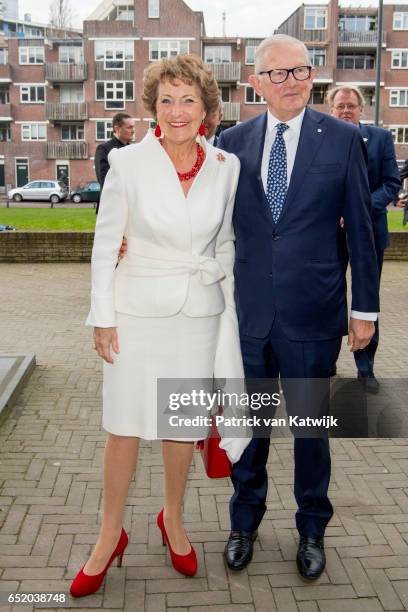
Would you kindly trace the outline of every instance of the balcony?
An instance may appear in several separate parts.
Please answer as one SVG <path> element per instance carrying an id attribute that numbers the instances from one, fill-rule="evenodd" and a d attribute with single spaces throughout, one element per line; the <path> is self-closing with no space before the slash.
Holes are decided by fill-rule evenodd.
<path id="1" fill-rule="evenodd" d="M 83 63 L 81 64 L 55 63 L 45 63 L 45 80 L 52 82 L 84 82 L 87 78 L 87 65 Z"/>
<path id="2" fill-rule="evenodd" d="M 13 120 L 12 119 L 12 112 L 11 105 L 12 104 L 9 103 L 5 104 L 0 104 L 0 121 L 4 122 Z"/>
<path id="3" fill-rule="evenodd" d="M 327 42 L 328 40 L 329 34 L 328 30 L 322 30 L 315 29 L 311 30 L 303 30 L 299 37 L 304 43 L 311 42 Z"/>
<path id="4" fill-rule="evenodd" d="M 240 103 L 228 102 L 223 102 L 222 105 L 223 117 L 223 121 L 240 121 Z"/>
<path id="5" fill-rule="evenodd" d="M 95 80 L 100 81 L 106 80 L 113 81 L 129 81 L 129 80 L 133 81 L 135 78 L 134 65 L 134 61 L 126 61 L 125 66 L 123 70 L 117 69 L 105 69 L 103 61 L 96 61 L 95 64 Z"/>
<path id="6" fill-rule="evenodd" d="M 336 69 L 336 82 L 343 83 L 375 83 L 376 77 L 376 73 L 375 69 Z M 383 79 L 381 77 L 381 82 Z"/>
<path id="7" fill-rule="evenodd" d="M 65 142 L 61 141 L 52 141 L 47 143 L 47 159 L 88 159 L 88 143 L 81 141 L 69 141 Z"/>
<path id="8" fill-rule="evenodd" d="M 236 82 L 240 81 L 241 73 L 241 62 L 232 62 L 228 63 L 207 63 L 208 68 L 212 71 L 215 78 L 219 83 Z"/>
<path id="9" fill-rule="evenodd" d="M 88 105 L 84 102 L 72 102 L 68 103 L 46 103 L 46 119 L 53 121 L 71 121 L 84 120 L 88 119 Z"/>
<path id="10" fill-rule="evenodd" d="M 371 31 L 358 32 L 338 31 L 338 47 L 364 48 L 376 48 L 378 35 L 378 30 Z M 386 41 L 385 30 L 382 33 L 382 44 L 385 45 Z"/>
<path id="11" fill-rule="evenodd" d="M 329 66 L 316 66 L 317 74 L 315 81 L 320 82 L 326 82 L 331 83 L 333 82 L 333 78 L 334 72 L 333 67 Z"/>
<path id="12" fill-rule="evenodd" d="M 5 82 L 12 82 L 11 73 L 11 69 L 10 64 L 0 64 L 0 81 Z"/>
<path id="13" fill-rule="evenodd" d="M 137 28 L 129 21 L 108 21 L 91 20 L 87 21 L 84 21 L 83 26 L 84 30 L 83 32 L 85 38 L 90 37 L 111 37 L 118 38 L 135 37 L 138 35 Z"/>

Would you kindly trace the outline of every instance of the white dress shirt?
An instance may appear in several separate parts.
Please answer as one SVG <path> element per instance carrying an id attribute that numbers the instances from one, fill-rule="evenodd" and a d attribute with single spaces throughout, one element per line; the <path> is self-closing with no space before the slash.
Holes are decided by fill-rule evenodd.
<path id="1" fill-rule="evenodd" d="M 290 181 L 294 165 L 305 109 L 303 109 L 300 114 L 289 120 L 284 122 L 277 119 L 268 109 L 267 120 L 267 124 L 263 154 L 262 158 L 261 175 L 265 193 L 267 192 L 267 179 L 269 164 L 269 160 L 272 146 L 276 137 L 277 129 L 277 124 L 284 123 L 290 127 L 283 134 L 286 147 L 287 163 L 287 184 L 289 188 Z M 378 313 L 367 313 L 351 310 L 351 317 L 362 320 L 375 321 L 378 317 Z"/>

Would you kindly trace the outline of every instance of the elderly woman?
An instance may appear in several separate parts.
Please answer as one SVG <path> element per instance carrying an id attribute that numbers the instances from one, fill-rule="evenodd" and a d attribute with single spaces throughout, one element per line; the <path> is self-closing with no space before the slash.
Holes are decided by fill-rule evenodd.
<path id="1" fill-rule="evenodd" d="M 233 289 L 234 237 L 232 227 L 232 214 L 240 167 L 237 157 L 217 150 L 205 141 L 204 119 L 218 110 L 219 96 L 216 81 L 200 59 L 192 55 L 181 55 L 176 58 L 150 64 L 144 74 L 143 103 L 158 122 L 155 131 L 149 131 L 141 142 L 110 153 L 110 169 L 103 189 L 92 256 L 92 302 L 87 323 L 94 326 L 95 347 L 104 362 L 103 405 L 103 427 L 108 432 L 104 458 L 104 496 L 103 521 L 96 545 L 89 559 L 72 583 L 71 594 L 82 597 L 98 590 L 111 563 L 116 557 L 120 565 L 128 539 L 122 523 L 128 488 L 135 470 L 140 439 L 157 440 L 157 378 L 181 379 L 222 377 L 241 378 L 243 373 Z M 164 506 L 156 519 L 164 541 L 168 546 L 174 568 L 183 574 L 193 576 L 197 569 L 196 554 L 185 532 L 182 521 L 182 505 L 194 444 L 193 440 L 162 439 L 164 469 Z M 123 235 L 127 237 L 127 252 L 116 268 L 117 258 Z M 207 432 L 198 431 L 196 438 L 204 438 Z"/>

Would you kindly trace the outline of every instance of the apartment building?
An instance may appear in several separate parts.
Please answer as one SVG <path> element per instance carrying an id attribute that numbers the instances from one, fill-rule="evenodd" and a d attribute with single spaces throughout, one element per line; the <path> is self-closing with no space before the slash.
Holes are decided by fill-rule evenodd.
<path id="1" fill-rule="evenodd" d="M 317 69 L 317 75 L 309 104 L 315 108 L 324 112 L 328 110 L 325 100 L 327 90 L 334 85 L 351 84 L 361 87 L 365 100 L 365 105 L 362 121 L 372 123 L 374 119 L 374 106 L 376 67 L 376 52 L 378 32 L 378 11 L 376 7 L 346 7 L 339 6 L 338 0 L 331 0 L 328 4 L 302 5 L 277 28 L 276 32 L 288 34 L 304 41 L 309 51 L 311 62 Z M 390 129 L 393 134 L 398 160 L 408 159 L 408 5 L 384 5 L 381 63 L 380 112 L 380 126 Z"/>
<path id="2" fill-rule="evenodd" d="M 201 54 L 219 82 L 226 127 L 265 112 L 266 105 L 250 86 L 248 80 L 254 69 L 254 57 L 261 38 L 207 37 L 202 11 L 194 11 L 182 0 L 137 0 L 124 4 L 125 0 L 104 0 L 83 24 L 83 31 L 68 30 L 60 31 L 38 24 L 0 18 L 0 191 L 36 179 L 55 179 L 64 171 L 72 187 L 94 179 L 94 156 L 97 145 L 111 136 L 112 116 L 122 109 L 135 118 L 135 139 L 140 140 L 153 122 L 141 103 L 142 73 L 148 62 L 186 52 Z M 327 88 L 336 83 L 351 82 L 362 87 L 367 104 L 363 121 L 372 122 L 375 78 L 375 52 L 377 36 L 377 9 L 342 9 L 336 0 L 331 0 L 328 5 L 300 6 L 276 31 L 292 34 L 305 41 L 318 74 L 310 101 L 314 108 L 327 111 L 324 101 Z M 385 5 L 381 82 L 381 124 L 393 131 L 399 159 L 408 158 L 408 7 Z"/>

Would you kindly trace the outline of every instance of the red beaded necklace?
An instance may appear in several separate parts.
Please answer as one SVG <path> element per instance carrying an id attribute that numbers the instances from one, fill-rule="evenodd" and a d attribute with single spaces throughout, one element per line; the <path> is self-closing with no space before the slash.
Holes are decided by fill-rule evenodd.
<path id="1" fill-rule="evenodd" d="M 196 145 L 197 153 L 197 157 L 195 162 L 193 166 L 188 172 L 182 173 L 177 171 L 178 178 L 182 182 L 188 181 L 196 176 L 200 170 L 204 162 L 205 156 L 203 147 L 197 142 Z M 162 145 L 162 147 L 164 142 L 160 141 Z"/>

